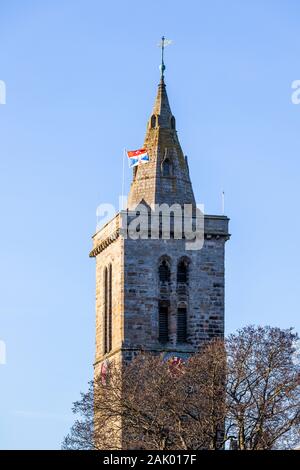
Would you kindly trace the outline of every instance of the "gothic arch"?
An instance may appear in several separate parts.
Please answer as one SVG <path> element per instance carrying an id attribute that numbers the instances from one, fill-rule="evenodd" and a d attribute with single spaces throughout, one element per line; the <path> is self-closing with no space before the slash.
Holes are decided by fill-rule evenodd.
<path id="1" fill-rule="evenodd" d="M 170 120 L 171 129 L 175 130 L 176 128 L 176 121 L 174 116 L 172 116 Z"/>
<path id="2" fill-rule="evenodd" d="M 110 262 L 108 269 L 108 283 L 109 285 L 108 290 L 109 306 L 108 315 L 108 351 L 109 353 L 112 349 L 112 288 L 113 284 L 112 279 L 112 265 Z"/>
<path id="3" fill-rule="evenodd" d="M 103 283 L 104 299 L 104 303 L 103 334 L 103 341 L 104 345 L 103 350 L 104 354 L 106 354 L 112 350 L 112 284 L 113 286 L 112 277 L 112 265 L 111 263 L 103 269 Z"/>
<path id="4" fill-rule="evenodd" d="M 156 127 L 157 119 L 156 115 L 153 114 L 150 119 L 150 126 L 151 128 L 155 128 Z"/>
<path id="5" fill-rule="evenodd" d="M 165 254 L 161 255 L 158 259 L 157 265 L 158 267 L 161 263 L 161 262 L 165 260 L 168 264 L 171 270 L 172 261 L 171 257 L 167 254 Z"/>
<path id="6" fill-rule="evenodd" d="M 165 176 L 172 176 L 172 164 L 169 158 L 165 158 L 162 163 L 162 175 Z"/>
<path id="7" fill-rule="evenodd" d="M 169 340 L 169 332 L 170 310 L 170 293 L 171 271 L 171 260 L 169 256 L 165 255 L 160 257 L 157 267 L 158 283 L 158 341 L 163 344 L 167 343 Z"/>
<path id="8" fill-rule="evenodd" d="M 103 353 L 105 354 L 108 352 L 107 337 L 108 313 L 108 300 L 107 296 L 108 290 L 108 270 L 106 266 L 103 271 L 103 286 L 104 302 L 103 323 Z"/>
<path id="9" fill-rule="evenodd" d="M 159 267 L 158 272 L 159 270 L 159 279 L 160 283 L 165 283 L 170 282 L 171 278 L 171 271 L 170 266 L 167 260 L 165 259 L 163 259 L 160 264 Z"/>
<path id="10" fill-rule="evenodd" d="M 187 257 L 183 257 L 181 258 L 180 258 L 177 264 L 177 284 L 179 283 L 188 284 L 189 282 L 190 266 L 191 262 L 189 258 Z"/>
<path id="11" fill-rule="evenodd" d="M 160 283 L 162 282 L 166 282 L 166 280 L 163 281 L 160 276 L 160 273 L 164 273 L 165 275 L 165 279 L 167 276 L 168 280 L 167 282 L 170 282 L 171 278 L 171 259 L 168 255 L 164 255 L 159 258 L 157 267 L 158 271 L 158 274 Z"/>
<path id="12" fill-rule="evenodd" d="M 177 343 L 187 343 L 188 339 L 188 321 L 189 301 L 189 284 L 190 266 L 191 262 L 188 257 L 184 256 L 179 259 L 177 265 Z"/>

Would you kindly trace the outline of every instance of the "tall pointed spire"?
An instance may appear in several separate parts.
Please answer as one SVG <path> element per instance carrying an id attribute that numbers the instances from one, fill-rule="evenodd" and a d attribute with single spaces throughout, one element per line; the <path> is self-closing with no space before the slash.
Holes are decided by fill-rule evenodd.
<path id="1" fill-rule="evenodd" d="M 172 117 L 172 114 L 166 90 L 166 87 L 163 75 L 160 82 L 158 86 L 158 90 L 157 94 L 152 113 L 152 115 L 159 116 L 159 124 L 158 122 L 160 128 L 169 128 Z"/>
<path id="2" fill-rule="evenodd" d="M 168 99 L 164 77 L 165 68 L 163 51 L 166 39 L 162 37 L 162 50 L 161 75 L 156 98 L 154 104 L 152 113 L 148 122 L 144 143 L 150 157 L 150 162 L 139 166 L 134 169 L 134 176 L 129 195 L 128 202 L 129 208 L 134 209 L 142 200 L 152 207 L 156 204 L 161 204 L 166 203 L 170 205 L 177 203 L 181 205 L 186 204 L 195 204 L 195 202 L 186 159 L 183 154 L 177 135 L 175 118 L 172 113 Z"/>

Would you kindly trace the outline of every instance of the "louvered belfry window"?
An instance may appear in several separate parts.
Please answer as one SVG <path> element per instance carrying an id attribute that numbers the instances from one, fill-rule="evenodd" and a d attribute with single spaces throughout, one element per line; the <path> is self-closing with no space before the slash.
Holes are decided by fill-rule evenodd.
<path id="1" fill-rule="evenodd" d="M 171 174 L 171 163 L 169 159 L 166 159 L 163 163 L 162 169 L 163 173 L 163 176 L 170 176 Z"/>
<path id="2" fill-rule="evenodd" d="M 159 277 L 160 283 L 165 283 L 170 281 L 170 269 L 168 264 L 166 260 L 163 260 L 159 267 Z"/>
<path id="3" fill-rule="evenodd" d="M 187 311 L 186 307 L 179 307 L 177 311 L 177 342 L 182 343 L 186 342 L 187 340 Z"/>
<path id="4" fill-rule="evenodd" d="M 169 297 L 170 293 L 170 289 L 171 273 L 169 264 L 167 260 L 163 259 L 160 263 L 158 268 L 159 282 L 160 298 L 158 302 L 158 338 L 160 343 L 167 343 L 169 340 L 169 319 L 170 301 Z"/>
<path id="5" fill-rule="evenodd" d="M 188 334 L 188 315 L 189 293 L 189 264 L 190 264 L 188 259 L 181 259 L 177 266 L 177 299 L 178 303 L 177 312 L 177 343 L 184 343 L 188 342 L 187 338 Z"/>
<path id="6" fill-rule="evenodd" d="M 163 343 L 167 343 L 169 340 L 169 306 L 167 302 L 159 302 L 159 342 Z"/>
<path id="7" fill-rule="evenodd" d="M 188 283 L 188 267 L 185 261 L 181 261 L 178 265 L 177 274 L 177 283 Z"/>

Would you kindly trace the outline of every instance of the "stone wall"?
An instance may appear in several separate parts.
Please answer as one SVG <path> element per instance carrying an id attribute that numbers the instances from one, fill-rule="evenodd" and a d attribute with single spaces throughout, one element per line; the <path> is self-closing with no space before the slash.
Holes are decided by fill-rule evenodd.
<path id="1" fill-rule="evenodd" d="M 125 288 L 125 302 L 124 347 L 127 348 L 189 351 L 199 346 L 203 340 L 224 335 L 224 251 L 225 237 L 211 235 L 210 238 L 206 238 L 202 249 L 198 251 L 186 251 L 185 246 L 185 240 L 125 240 L 124 250 Z M 170 298 L 170 342 L 166 345 L 161 345 L 158 341 L 158 318 L 159 284 L 158 269 L 160 260 L 164 257 L 168 259 L 171 269 Z M 177 264 L 182 259 L 187 259 L 189 263 L 189 280 L 186 300 L 188 309 L 187 322 L 188 340 L 186 344 L 176 344 L 176 332 L 177 306 L 181 299 L 177 289 Z"/>
<path id="2" fill-rule="evenodd" d="M 110 263 L 112 266 L 112 326 L 112 349 L 108 356 L 112 355 L 121 348 L 124 334 L 124 314 L 123 310 L 124 288 L 124 270 L 123 239 L 119 237 L 100 253 L 96 257 L 96 349 L 95 362 L 103 361 L 104 351 L 104 270 Z"/>
<path id="3" fill-rule="evenodd" d="M 104 229 L 110 241 L 107 245 L 103 245 L 103 235 L 100 230 L 94 238 L 94 249 L 90 255 L 96 257 L 96 353 L 95 362 L 99 365 L 103 359 L 111 357 L 123 350 L 125 358 L 129 359 L 136 351 L 145 350 L 188 353 L 196 350 L 203 341 L 224 334 L 224 246 L 228 236 L 228 218 L 219 216 L 205 216 L 205 240 L 202 250 L 186 250 L 185 240 L 124 239 L 119 233 L 111 239 L 112 229 L 116 227 L 115 219 L 111 222 L 112 228 L 107 224 Z M 169 319 L 170 335 L 168 343 L 162 345 L 158 340 L 158 304 L 160 296 L 158 269 L 160 261 L 163 257 L 167 258 L 171 268 L 171 281 L 169 285 L 170 311 Z M 112 350 L 104 356 L 104 281 L 103 277 L 104 269 L 111 263 L 113 276 L 112 293 L 113 332 L 112 339 Z M 182 300 L 187 301 L 187 324 L 188 342 L 181 344 L 176 344 L 177 312 L 178 303 Z M 189 262 L 189 282 L 183 299 L 177 287 L 177 264 L 183 258 Z M 99 244 L 103 247 L 97 254 Z"/>

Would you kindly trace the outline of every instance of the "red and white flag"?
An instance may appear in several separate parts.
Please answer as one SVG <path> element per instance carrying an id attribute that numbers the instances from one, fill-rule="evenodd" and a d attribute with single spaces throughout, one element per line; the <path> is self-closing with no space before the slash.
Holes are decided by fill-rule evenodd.
<path id="1" fill-rule="evenodd" d="M 127 155 L 129 159 L 129 164 L 130 168 L 131 168 L 140 164 L 148 163 L 150 159 L 147 151 L 144 147 L 143 149 L 140 149 L 131 151 L 127 151 Z"/>

